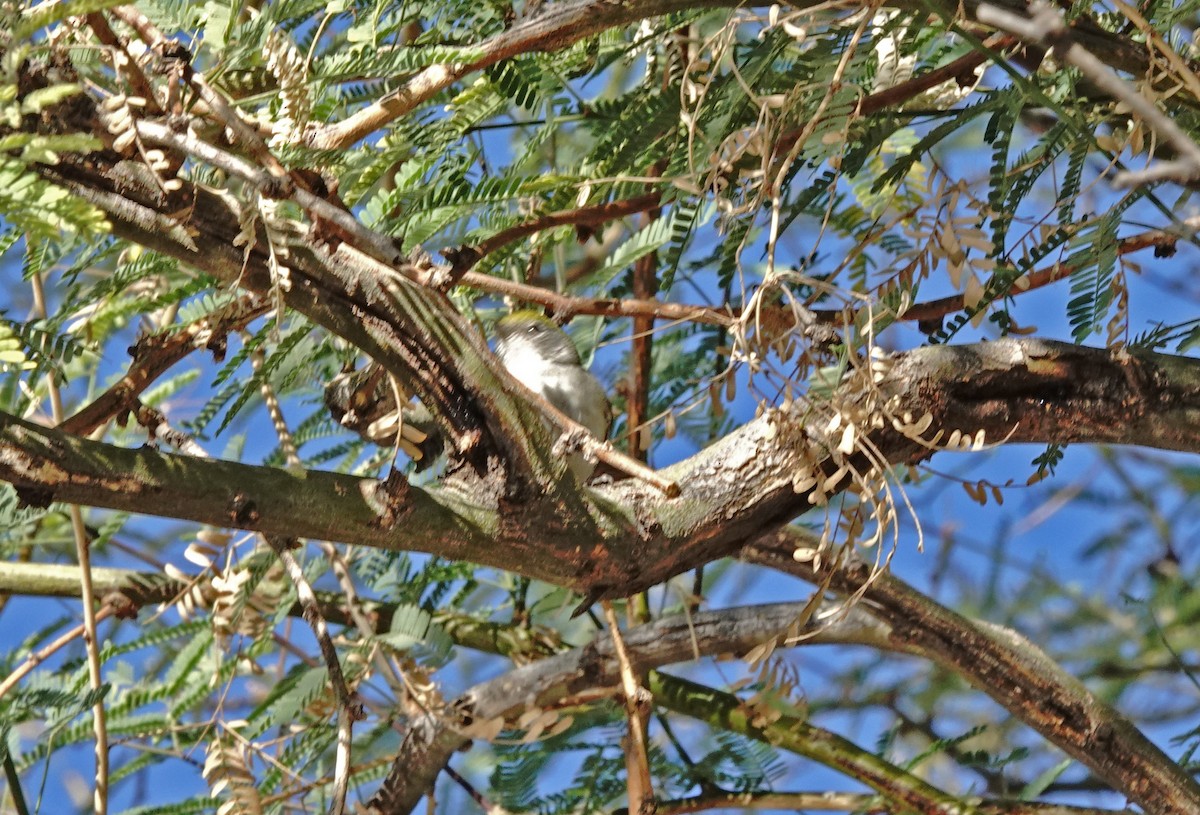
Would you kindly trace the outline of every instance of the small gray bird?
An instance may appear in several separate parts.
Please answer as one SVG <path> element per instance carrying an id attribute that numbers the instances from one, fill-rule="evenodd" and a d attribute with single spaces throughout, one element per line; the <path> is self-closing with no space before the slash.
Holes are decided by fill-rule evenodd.
<path id="1" fill-rule="evenodd" d="M 496 351 L 502 363 L 515 378 L 563 413 L 586 428 L 597 438 L 603 440 L 607 437 L 611 421 L 611 407 L 603 388 L 595 376 L 583 368 L 577 349 L 567 334 L 549 318 L 536 311 L 522 310 L 501 318 L 495 325 Z M 579 454 L 570 456 L 569 467 L 581 482 L 590 476 L 596 466 Z"/>

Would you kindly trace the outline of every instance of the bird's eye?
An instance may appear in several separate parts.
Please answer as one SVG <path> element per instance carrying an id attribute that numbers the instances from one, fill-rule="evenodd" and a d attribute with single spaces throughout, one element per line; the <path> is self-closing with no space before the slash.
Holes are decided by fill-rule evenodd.
<path id="1" fill-rule="evenodd" d="M 528 326 L 527 331 L 530 334 L 537 334 L 540 328 L 537 324 L 532 324 Z"/>

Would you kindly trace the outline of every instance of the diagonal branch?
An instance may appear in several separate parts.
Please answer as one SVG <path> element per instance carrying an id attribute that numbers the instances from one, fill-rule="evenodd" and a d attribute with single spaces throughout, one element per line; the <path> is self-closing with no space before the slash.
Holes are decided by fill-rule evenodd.
<path id="1" fill-rule="evenodd" d="M 423 69 L 409 79 L 399 88 L 342 121 L 317 127 L 306 135 L 307 145 L 318 149 L 339 149 L 348 147 L 383 126 L 402 117 L 467 75 L 519 54 L 560 50 L 609 29 L 682 10 L 703 7 L 737 6 L 733 0 L 628 0 L 624 3 L 605 0 L 573 0 L 575 1 L 546 3 L 532 16 L 472 47 L 463 49 L 463 60 L 457 63 L 433 65 Z"/>
<path id="2" fill-rule="evenodd" d="M 173 365 L 201 346 L 215 348 L 224 341 L 224 333 L 238 330 L 268 310 L 267 304 L 253 297 L 243 296 L 220 310 L 164 337 L 152 337 L 138 341 L 130 350 L 135 360 L 124 376 L 91 402 L 60 424 L 61 429 L 74 435 L 88 435 L 105 423 L 135 408 L 137 397 Z"/>
<path id="3" fill-rule="evenodd" d="M 1172 163 L 1172 177 L 1181 182 L 1191 181 L 1200 176 L 1200 146 L 1178 125 L 1135 87 L 1075 40 L 1072 29 L 1065 22 L 1061 11 L 1045 2 L 1037 2 L 1031 8 L 1031 17 L 1026 18 L 986 3 L 979 6 L 977 13 L 981 21 L 1011 32 L 1028 41 L 1051 45 L 1059 57 L 1076 67 L 1099 88 L 1128 107 L 1177 151 L 1181 158 Z M 1141 182 L 1140 174 L 1127 172 L 1116 175 L 1113 183 L 1117 186 L 1133 186 Z"/>
<path id="4" fill-rule="evenodd" d="M 744 559 L 817 583 L 829 577 L 831 588 L 845 595 L 862 595 L 862 609 L 890 628 L 892 641 L 907 651 L 924 656 L 965 679 L 1087 767 L 1108 784 L 1153 815 L 1184 815 L 1200 811 L 1200 784 L 1177 763 L 1169 758 L 1117 711 L 1099 700 L 1036 646 L 1012 630 L 965 618 L 886 573 L 877 573 L 861 562 L 834 572 L 817 571 L 811 562 L 794 558 L 798 546 L 812 546 L 809 534 L 790 528 L 752 543 L 743 553 Z"/>
<path id="5" fill-rule="evenodd" d="M 509 244 L 540 232 L 562 226 L 595 227 L 626 216 L 658 207 L 661 199 L 660 193 L 648 193 L 636 197 L 544 214 L 500 231 L 476 244 L 443 251 L 451 265 L 449 280 L 456 282 L 486 256 Z"/>

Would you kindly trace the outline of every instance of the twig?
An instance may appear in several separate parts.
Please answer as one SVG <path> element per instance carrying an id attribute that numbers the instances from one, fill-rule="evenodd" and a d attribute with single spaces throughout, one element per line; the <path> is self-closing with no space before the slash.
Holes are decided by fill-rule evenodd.
<path id="1" fill-rule="evenodd" d="M 448 763 L 444 768 L 444 772 L 468 794 L 479 806 L 486 813 L 491 813 L 495 811 L 484 796 L 469 782 L 454 770 Z"/>
<path id="2" fill-rule="evenodd" d="M 93 730 L 96 740 L 95 749 L 96 763 L 93 808 L 95 815 L 107 815 L 108 805 L 109 764 L 106 715 L 103 698 L 99 693 L 103 686 L 97 631 L 96 597 L 91 579 L 90 543 L 79 505 L 70 504 L 68 510 L 78 562 L 80 567 L 81 603 L 84 621 L 84 638 L 90 686 L 98 695 L 93 707 Z M 61 394 L 53 372 L 45 377 L 55 425 L 62 424 L 64 413 Z M 48 315 L 42 277 L 38 271 L 30 277 L 35 311 L 44 321 Z"/>
<path id="3" fill-rule="evenodd" d="M 581 440 L 580 447 L 585 459 L 601 461 L 618 471 L 648 483 L 668 497 L 677 497 L 681 492 L 677 482 L 663 476 L 645 464 L 617 450 L 606 442 L 596 439 L 588 429 L 563 413 L 545 399 L 514 379 L 513 384 L 520 389 L 525 400 L 535 404 L 568 438 Z"/>
<path id="4" fill-rule="evenodd" d="M 372 104 L 341 121 L 314 128 L 304 137 L 308 146 L 320 149 L 344 149 L 377 129 L 406 115 L 450 85 L 469 74 L 521 53 L 556 51 L 612 27 L 624 25 L 689 7 L 695 3 L 678 0 L 629 0 L 620 3 L 594 0 L 567 1 L 544 4 L 538 13 L 475 45 L 461 48 L 461 61 L 428 66 L 409 78 L 403 85 Z M 737 5 L 734 1 L 711 3 L 711 5 Z"/>
<path id="5" fill-rule="evenodd" d="M 649 399 L 654 321 L 653 317 L 635 317 L 632 321 L 631 332 L 630 369 L 627 388 L 628 448 L 630 456 L 638 461 L 647 462 L 650 433 L 644 426 L 649 412 Z M 632 273 L 632 286 L 634 297 L 641 300 L 656 301 L 659 287 L 657 272 L 658 256 L 656 252 L 651 252 L 636 261 Z M 641 219 L 641 229 L 647 229 L 661 217 L 661 208 L 654 208 Z M 647 176 L 654 177 L 661 175 L 662 168 L 659 163 L 647 169 Z"/>
<path id="6" fill-rule="evenodd" d="M 990 56 L 983 50 L 976 50 L 966 54 L 940 67 L 869 95 L 861 100 L 858 109 L 859 115 L 870 115 L 909 100 L 918 95 L 951 80 L 957 81 L 962 85 L 967 84 L 962 81 L 968 75 L 974 77 L 977 70 Z M 983 48 L 989 51 L 1001 51 L 1015 44 L 1015 38 L 1007 35 L 994 35 L 983 42 Z"/>
<path id="7" fill-rule="evenodd" d="M 337 741 L 332 802 L 329 815 L 344 815 L 351 765 L 352 729 L 354 720 L 361 717 L 361 709 L 348 688 L 325 620 L 321 613 L 316 595 L 291 551 L 291 540 L 263 534 L 263 537 L 279 558 L 297 591 L 297 598 L 303 610 L 303 616 L 313 631 L 327 668 L 337 701 Z M 286 458 L 287 467 L 303 472 L 303 467 L 274 389 L 264 377 L 261 386 L 263 397 Z M 250 355 L 255 375 L 261 374 L 264 356 L 260 348 Z"/>
<path id="8" fill-rule="evenodd" d="M 17 683 L 51 656 L 74 640 L 85 635 L 87 628 L 87 623 L 80 623 L 38 651 L 28 656 L 25 661 L 0 682 L 0 698 L 4 697 Z M 97 623 L 115 614 L 116 608 L 107 604 L 94 615 Z"/>
<path id="9" fill-rule="evenodd" d="M 930 321 L 967 308 L 963 293 L 914 304 L 896 318 L 907 321 Z M 1183 230 L 1150 230 L 1118 241 L 1116 251 L 1118 257 L 1152 247 L 1171 247 L 1179 240 Z M 1046 286 L 1073 274 L 1079 266 L 1063 263 L 1056 263 L 1051 266 L 1028 273 L 1019 286 L 1013 285 L 1009 294 L 1020 294 Z M 1179 226 L 1185 230 L 1200 229 L 1200 217 L 1193 217 L 1180 222 Z M 832 312 L 814 311 L 822 319 Z"/>
<path id="10" fill-rule="evenodd" d="M 279 558 L 297 591 L 297 597 L 303 609 L 303 616 L 312 629 L 326 665 L 338 705 L 338 727 L 337 750 L 334 778 L 333 802 L 330 809 L 331 815 L 342 815 L 345 809 L 350 769 L 351 740 L 353 721 L 361 716 L 361 708 L 346 685 L 344 675 L 326 623 L 320 612 L 318 601 L 299 564 L 291 553 L 291 540 L 269 535 L 262 536 Z"/>
<path id="11" fill-rule="evenodd" d="M 1121 171 L 1115 174 L 1112 182 L 1114 187 L 1123 188 L 1129 188 L 1147 185 L 1165 181 L 1183 183 L 1195 181 L 1200 172 L 1197 165 L 1187 157 L 1182 159 L 1164 160 L 1138 171 Z"/>
<path id="12" fill-rule="evenodd" d="M 622 636 L 617 617 L 610 601 L 604 600 L 601 604 L 611 636 L 618 665 L 627 719 L 628 742 L 626 752 L 627 781 L 630 812 L 639 815 L 654 811 L 655 801 L 646 740 L 649 709 L 652 702 L 648 692 L 639 683 Z"/>
<path id="13" fill-rule="evenodd" d="M 1065 22 L 1061 11 L 1043 2 L 1036 2 L 1031 7 L 1032 16 L 1027 19 L 995 6 L 982 4 L 976 13 L 980 21 L 1015 34 L 1023 39 L 1051 46 L 1059 57 L 1077 68 L 1103 92 L 1125 104 L 1162 138 L 1173 146 L 1182 158 L 1173 164 L 1176 172 L 1171 178 L 1184 183 L 1200 177 L 1200 147 L 1171 119 L 1127 81 L 1123 79 L 1111 68 L 1073 40 L 1071 29 Z M 1127 187 L 1143 183 L 1145 175 L 1134 172 L 1120 172 L 1112 179 L 1115 187 Z M 1154 175 L 1159 178 L 1166 178 L 1159 169 Z"/>
<path id="14" fill-rule="evenodd" d="M 1175 71 L 1176 78 L 1187 88 L 1193 99 L 1200 100 L 1200 78 L 1181 56 L 1165 41 L 1163 37 L 1145 18 L 1137 9 L 1120 0 L 1114 0 L 1115 7 L 1142 32 L 1147 44 L 1155 48 Z"/>
<path id="15" fill-rule="evenodd" d="M 869 95 L 861 99 L 857 107 L 857 114 L 863 116 L 870 115 L 903 103 L 939 85 L 951 80 L 957 80 L 974 71 L 988 59 L 986 51 L 974 51 L 958 58 L 945 65 Z M 787 131 L 775 141 L 772 150 L 775 155 L 788 152 L 802 135 L 802 128 L 797 127 Z M 982 43 L 986 49 L 999 50 L 1009 47 L 1016 39 L 1007 35 L 995 35 Z"/>
<path id="16" fill-rule="evenodd" d="M 154 337 L 141 340 L 133 348 L 134 360 L 126 374 L 103 393 L 58 426 L 61 430 L 77 435 L 88 435 L 105 423 L 133 406 L 135 399 L 170 367 L 198 348 L 219 340 L 225 332 L 241 329 L 252 320 L 264 313 L 268 307 L 260 298 L 244 295 L 218 312 L 195 321 L 187 326 L 164 337 Z"/>
<path id="17" fill-rule="evenodd" d="M 5 747 L 0 749 L 3 753 L 3 763 L 5 776 L 15 812 L 19 815 L 29 815 L 29 809 L 24 796 L 19 775 L 10 751 Z"/>
<path id="18" fill-rule="evenodd" d="M 456 644 L 474 650 L 503 656 L 526 655 L 531 658 L 543 658 L 566 648 L 556 634 L 540 627 L 513 626 L 493 621 L 482 621 L 468 614 L 438 612 L 434 617 L 436 623 L 447 631 Z M 93 584 L 113 610 L 135 610 L 152 604 L 172 602 L 192 585 L 192 580 L 171 578 L 161 572 L 99 567 L 93 569 Z M 76 598 L 81 594 L 78 566 L 65 564 L 0 562 L 0 595 Z M 387 628 L 401 605 L 355 598 L 356 611 L 352 614 L 343 591 L 322 591 L 317 593 L 319 611 L 328 623 L 349 627 L 354 626 L 368 635 Z M 345 562 L 334 548 L 332 559 L 335 573 L 343 581 Z M 303 609 L 297 601 L 286 613 L 291 617 L 302 617 Z M 115 591 L 120 597 L 107 597 Z"/>
<path id="19" fill-rule="evenodd" d="M 451 281 L 456 282 L 483 258 L 508 244 L 545 230 L 567 225 L 592 227 L 623 217 L 657 207 L 662 199 L 660 193 L 649 193 L 641 196 L 542 215 L 500 231 L 477 244 L 446 251 L 442 253 L 451 263 Z"/>
<path id="20" fill-rule="evenodd" d="M 699 323 L 729 327 L 735 324 L 735 317 L 728 307 L 717 308 L 705 306 L 660 302 L 655 300 L 592 298 L 561 294 L 545 288 L 468 271 L 461 279 L 461 284 L 483 291 L 510 297 L 539 305 L 562 317 L 585 315 L 612 317 L 651 317 L 655 319 Z"/>
<path id="21" fill-rule="evenodd" d="M 93 12 L 85 16 L 88 25 L 102 43 L 111 49 L 115 55 L 123 55 L 125 62 L 124 66 L 118 63 L 118 59 L 114 56 L 113 67 L 118 76 L 123 73 L 122 69 L 126 70 L 135 93 L 145 99 L 147 112 L 155 115 L 163 112 L 152 87 L 137 61 L 129 52 L 124 41 L 116 35 L 101 12 Z"/>
<path id="22" fill-rule="evenodd" d="M 289 196 L 314 218 L 319 217 L 334 223 L 359 243 L 359 248 L 377 260 L 390 266 L 400 261 L 398 250 L 389 237 L 365 227 L 349 212 L 300 186 L 292 185 L 292 190 L 280 189 L 277 178 L 236 156 L 209 144 L 189 133 L 178 133 L 159 122 L 137 121 L 136 126 L 138 135 L 148 142 L 173 147 L 252 184 L 264 198 Z"/>

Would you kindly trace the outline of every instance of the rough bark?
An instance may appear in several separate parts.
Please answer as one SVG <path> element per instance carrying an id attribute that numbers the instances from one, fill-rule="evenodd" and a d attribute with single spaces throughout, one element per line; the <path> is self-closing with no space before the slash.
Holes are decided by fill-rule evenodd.
<path id="1" fill-rule="evenodd" d="M 426 489 L 319 471 L 299 476 L 286 471 L 222 461 L 206 461 L 145 448 L 129 450 L 86 440 L 0 414 L 0 477 L 18 486 L 29 503 L 59 500 L 278 534 L 425 552 L 483 563 L 562 585 L 596 597 L 625 596 L 740 549 L 744 541 L 781 526 L 811 507 L 808 495 L 793 488 L 797 474 L 834 474 L 847 459 L 812 430 L 813 418 L 796 409 L 768 413 L 664 473 L 681 487 L 673 499 L 634 479 L 577 491 L 574 505 L 547 500 L 543 494 L 497 500 L 491 493 L 470 491 L 454 478 Z M 1187 452 L 1200 449 L 1200 361 L 1160 354 L 1127 355 L 1028 338 L 957 347 L 928 347 L 897 356 L 880 390 L 913 416 L 932 415 L 928 438 L 938 429 L 991 441 L 1126 443 Z M 935 449 L 887 426 L 869 434 L 872 445 L 891 463 L 912 462 L 932 455 Z M 875 396 L 847 389 L 846 403 Z M 843 477 L 830 490 L 844 489 L 849 480 Z"/>

